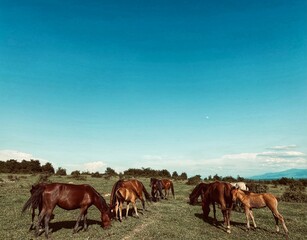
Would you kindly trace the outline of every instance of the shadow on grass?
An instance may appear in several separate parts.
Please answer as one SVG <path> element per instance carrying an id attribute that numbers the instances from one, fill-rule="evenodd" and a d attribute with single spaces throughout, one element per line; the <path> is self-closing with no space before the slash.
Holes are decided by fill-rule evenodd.
<path id="1" fill-rule="evenodd" d="M 208 216 L 208 218 L 204 219 L 203 216 L 203 214 L 199 213 L 195 213 L 194 215 L 198 218 L 204 220 L 204 223 L 205 222 L 219 229 L 221 229 L 225 231 L 224 221 L 217 221 L 212 217 Z M 232 221 L 231 219 L 230 224 L 232 226 L 234 226 L 240 229 L 245 232 L 248 232 L 245 222 L 240 222 Z M 267 232 L 272 232 L 264 228 L 258 227 L 256 229 L 252 227 L 251 228 L 249 231 L 259 230 Z"/>
<path id="2" fill-rule="evenodd" d="M 49 224 L 49 228 L 52 229 L 52 232 L 56 232 L 62 229 L 71 229 L 72 232 L 76 222 L 77 221 L 72 221 L 74 220 L 70 221 L 59 221 L 53 222 Z M 88 227 L 89 229 L 91 225 L 97 225 L 101 226 L 101 221 L 94 220 L 88 219 L 87 221 Z M 79 225 L 78 232 L 83 229 L 83 221 L 80 221 Z"/>

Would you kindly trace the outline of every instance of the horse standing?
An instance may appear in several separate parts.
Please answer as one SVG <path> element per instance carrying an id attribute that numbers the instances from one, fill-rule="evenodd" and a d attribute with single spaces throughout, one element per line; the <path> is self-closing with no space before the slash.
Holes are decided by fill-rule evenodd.
<path id="1" fill-rule="evenodd" d="M 234 187 L 245 191 L 249 191 L 249 189 L 245 182 L 231 182 L 230 184 Z M 241 203 L 238 199 L 234 204 L 234 209 L 241 212 L 243 209 L 244 211 L 244 208 L 242 204 L 242 201 Z"/>
<path id="2" fill-rule="evenodd" d="M 84 220 L 84 230 L 87 230 L 87 210 L 91 205 L 95 205 L 99 210 L 101 214 L 102 227 L 107 227 L 111 225 L 111 214 L 110 207 L 106 204 L 105 200 L 92 186 L 88 185 L 78 185 L 59 183 L 53 183 L 49 184 L 40 184 L 33 188 L 33 192 L 31 196 L 28 200 L 23 207 L 22 212 L 23 212 L 27 209 L 32 208 L 32 210 L 39 207 L 40 214 L 39 212 L 38 222 L 36 228 L 36 237 L 39 233 L 39 228 L 44 219 L 45 231 L 45 235 L 48 239 L 49 228 L 49 224 L 50 218 L 55 207 L 58 206 L 66 210 L 72 210 L 80 208 L 80 215 L 78 216 L 76 224 L 73 231 L 75 233 L 78 229 L 80 220 L 83 218 Z"/>
<path id="3" fill-rule="evenodd" d="M 124 187 L 120 187 L 116 190 L 115 194 L 116 198 L 116 204 L 115 211 L 116 219 L 118 216 L 118 209 L 119 211 L 119 220 L 122 221 L 122 211 L 123 203 L 126 202 L 127 202 L 126 213 L 126 218 L 128 217 L 129 207 L 130 202 L 131 202 L 133 206 L 137 217 L 139 217 L 137 210 L 136 203 L 136 199 L 140 197 L 138 195 L 134 190 L 130 189 L 130 190 Z"/>
<path id="4" fill-rule="evenodd" d="M 163 199 L 165 197 L 166 199 L 169 195 L 170 190 L 171 190 L 173 197 L 174 198 L 175 198 L 173 182 L 169 179 L 161 179 L 151 178 L 150 181 L 150 185 L 152 190 L 151 192 L 154 199 L 156 198 L 157 193 L 159 193 L 161 198 Z M 162 193 L 162 189 L 164 189 L 165 195 L 164 193 L 164 197 Z"/>
<path id="5" fill-rule="evenodd" d="M 119 180 L 113 185 L 110 198 L 110 205 L 115 206 L 116 206 L 116 191 L 120 188 L 124 188 L 132 192 L 132 191 L 136 194 L 137 198 L 141 200 L 143 209 L 144 212 L 145 210 L 145 201 L 143 196 L 143 192 L 147 201 L 151 202 L 151 198 L 145 187 L 142 182 L 136 179 L 132 179 L 128 180 Z"/>
<path id="6" fill-rule="evenodd" d="M 288 238 L 288 230 L 285 224 L 285 222 L 283 216 L 277 211 L 278 202 L 275 196 L 269 193 L 254 193 L 243 191 L 239 189 L 233 189 L 231 190 L 233 201 L 237 201 L 235 200 L 238 199 L 243 203 L 245 211 L 247 223 L 247 228 L 249 231 L 250 227 L 249 216 L 252 220 L 255 228 L 257 227 L 254 218 L 252 208 L 259 208 L 268 207 L 271 211 L 274 217 L 276 224 L 276 231 L 279 232 L 278 221 L 279 219 L 281 222 L 286 235 L 286 238 Z"/>
<path id="7" fill-rule="evenodd" d="M 210 210 L 209 206 L 211 202 L 212 204 L 216 203 L 220 204 L 224 220 L 224 224 L 226 225 L 226 230 L 229 234 L 230 232 L 230 215 L 232 207 L 232 201 L 231 190 L 232 186 L 229 183 L 216 181 L 217 182 L 210 183 L 208 187 L 204 193 L 203 192 L 202 201 L 202 206 L 204 219 L 208 218 L 208 217 Z M 215 218 L 215 222 L 216 220 L 216 216 L 214 216 Z"/>

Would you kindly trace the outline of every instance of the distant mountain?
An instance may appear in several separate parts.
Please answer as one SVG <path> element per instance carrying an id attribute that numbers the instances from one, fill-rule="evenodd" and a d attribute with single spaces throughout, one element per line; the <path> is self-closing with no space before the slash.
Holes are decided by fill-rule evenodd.
<path id="1" fill-rule="evenodd" d="M 289 170 L 278 172 L 271 173 L 267 173 L 260 175 L 250 177 L 249 179 L 259 179 L 268 180 L 279 179 L 283 177 L 289 178 L 300 179 L 307 178 L 307 169 L 289 169 Z"/>

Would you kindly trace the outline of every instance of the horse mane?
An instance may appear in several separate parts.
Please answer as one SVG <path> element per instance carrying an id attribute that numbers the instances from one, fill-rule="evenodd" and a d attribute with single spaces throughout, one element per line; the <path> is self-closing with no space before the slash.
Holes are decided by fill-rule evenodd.
<path id="1" fill-rule="evenodd" d="M 190 200 L 190 204 L 192 199 L 192 201 L 193 201 L 201 195 L 203 188 L 205 185 L 205 183 L 199 183 L 192 191 L 190 195 L 189 194 Z"/>
<path id="2" fill-rule="evenodd" d="M 34 209 L 38 208 L 42 202 L 42 194 L 45 188 L 45 185 L 41 184 L 37 184 L 37 185 L 32 186 L 32 190 L 34 190 L 35 191 L 31 191 L 31 195 L 30 197 L 24 205 L 22 209 L 22 212 L 23 214 L 26 210 L 31 208 Z"/>
<path id="3" fill-rule="evenodd" d="M 106 207 L 107 209 L 109 208 L 108 204 L 107 204 L 105 199 L 103 197 L 95 188 L 90 185 L 85 185 L 88 186 L 92 189 L 92 190 L 99 198 L 99 200 L 103 207 Z"/>

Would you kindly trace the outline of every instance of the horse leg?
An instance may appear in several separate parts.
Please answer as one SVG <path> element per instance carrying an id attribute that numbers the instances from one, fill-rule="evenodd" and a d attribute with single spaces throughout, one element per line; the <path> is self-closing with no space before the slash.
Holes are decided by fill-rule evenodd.
<path id="1" fill-rule="evenodd" d="M 34 224 L 35 213 L 35 209 L 33 207 L 32 209 L 32 220 L 31 225 L 29 229 L 29 231 L 33 230 Z"/>
<path id="2" fill-rule="evenodd" d="M 257 228 L 253 214 L 253 212 L 251 209 L 250 211 L 249 215 L 250 213 L 250 218 L 251 218 L 253 222 L 254 228 Z"/>
<path id="3" fill-rule="evenodd" d="M 88 227 L 87 222 L 87 208 L 84 212 L 84 231 L 86 231 Z"/>
<path id="4" fill-rule="evenodd" d="M 78 217 L 75 225 L 73 231 L 73 233 L 76 233 L 78 229 L 80 220 L 81 220 L 84 215 L 84 213 L 86 209 L 81 208 L 80 213 Z"/>
<path id="5" fill-rule="evenodd" d="M 279 220 L 281 221 L 283 228 L 286 234 L 287 237 L 288 233 L 288 230 L 285 224 L 285 222 L 283 217 L 277 210 L 273 212 L 273 215 L 275 219 L 276 225 L 276 231 L 279 232 L 278 221 Z"/>
<path id="6" fill-rule="evenodd" d="M 136 215 L 137 218 L 139 218 L 139 216 L 137 210 L 136 203 L 134 202 L 132 202 Z"/>
<path id="7" fill-rule="evenodd" d="M 129 214 L 130 202 L 127 202 L 126 210 L 126 214 L 125 218 L 127 219 Z"/>
<path id="8" fill-rule="evenodd" d="M 216 222 L 217 220 L 216 215 L 216 211 L 215 204 L 213 201 L 212 205 L 213 205 L 214 219 Z"/>
<path id="9" fill-rule="evenodd" d="M 50 211 L 49 210 L 45 216 L 45 220 L 44 218 L 45 222 L 44 220 L 45 224 L 45 236 L 48 240 L 49 228 L 49 223 L 52 212 Z"/>
<path id="10" fill-rule="evenodd" d="M 222 208 L 222 211 L 224 219 L 224 223 L 226 226 L 226 231 L 227 233 L 231 233 L 230 226 L 229 214 L 229 210 L 225 208 Z"/>
<path id="11" fill-rule="evenodd" d="M 45 215 L 45 211 L 44 210 L 42 211 L 41 212 L 38 217 L 38 221 L 36 226 L 35 229 L 35 237 L 38 237 L 40 233 L 40 228 L 43 218 L 44 220 Z"/>
<path id="12" fill-rule="evenodd" d="M 250 213 L 248 212 L 250 212 L 249 208 L 246 207 L 245 209 L 245 213 L 247 222 L 247 230 L 250 230 L 250 226 L 249 217 Z"/>

